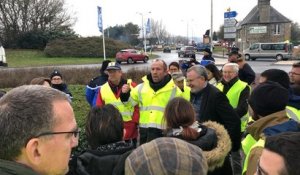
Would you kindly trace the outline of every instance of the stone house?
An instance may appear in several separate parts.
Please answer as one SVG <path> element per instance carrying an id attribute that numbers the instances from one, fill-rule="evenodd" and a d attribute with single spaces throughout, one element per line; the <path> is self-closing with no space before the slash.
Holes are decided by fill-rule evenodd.
<path id="1" fill-rule="evenodd" d="M 237 24 L 236 39 L 236 45 L 243 50 L 249 47 L 252 43 L 261 42 L 283 42 L 291 39 L 291 23 L 293 22 L 283 15 L 270 5 L 270 0 L 258 0 L 258 3 L 241 22 Z"/>

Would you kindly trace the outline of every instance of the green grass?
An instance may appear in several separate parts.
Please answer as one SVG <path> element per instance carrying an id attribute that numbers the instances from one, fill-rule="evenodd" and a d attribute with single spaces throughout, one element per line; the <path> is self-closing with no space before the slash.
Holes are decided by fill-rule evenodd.
<path id="1" fill-rule="evenodd" d="M 9 67 L 31 67 L 40 66 L 59 65 L 80 64 L 95 64 L 103 62 L 103 58 L 84 58 L 64 57 L 48 57 L 42 52 L 44 51 L 34 50 L 15 50 L 7 49 L 6 52 L 7 62 Z M 112 58 L 107 58 L 110 59 L 114 59 Z"/>
<path id="2" fill-rule="evenodd" d="M 45 66 L 60 65 L 91 64 L 97 64 L 102 62 L 104 58 L 89 58 L 63 57 L 48 57 L 42 52 L 44 51 L 36 50 L 16 50 L 8 49 L 6 50 L 6 54 L 7 62 L 9 67 L 30 67 Z M 150 59 L 158 57 L 155 55 L 150 55 Z M 114 58 L 108 58 L 106 59 L 113 60 L 114 60 Z"/>

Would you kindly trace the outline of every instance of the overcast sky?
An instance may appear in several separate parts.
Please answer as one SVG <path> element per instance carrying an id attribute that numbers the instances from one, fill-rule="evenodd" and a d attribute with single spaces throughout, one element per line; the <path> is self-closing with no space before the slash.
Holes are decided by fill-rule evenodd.
<path id="1" fill-rule="evenodd" d="M 174 35 L 190 36 L 198 37 L 202 36 L 206 30 L 210 28 L 211 18 L 211 0 L 131 0 L 70 0 L 66 0 L 66 7 L 77 19 L 74 29 L 76 33 L 82 36 L 98 36 L 102 34 L 98 31 L 97 22 L 97 6 L 101 6 L 103 13 L 103 24 L 105 29 L 108 26 L 123 25 L 129 22 L 142 26 L 142 16 L 136 13 L 140 12 L 144 14 L 144 22 L 148 17 L 158 21 L 162 21 L 168 32 Z M 257 3 L 257 0 L 213 0 L 213 23 L 214 31 L 218 31 L 220 26 L 224 23 L 224 13 L 229 6 L 232 11 L 236 11 L 238 14 L 236 18 L 239 22 L 243 19 Z M 298 0 L 271 0 L 271 6 L 272 6 L 285 16 L 294 22 L 300 23 L 299 6 Z"/>

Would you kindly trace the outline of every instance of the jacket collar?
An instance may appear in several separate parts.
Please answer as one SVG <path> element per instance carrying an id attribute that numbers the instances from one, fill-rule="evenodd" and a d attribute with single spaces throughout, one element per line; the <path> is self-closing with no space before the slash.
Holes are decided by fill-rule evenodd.
<path id="1" fill-rule="evenodd" d="M 18 175 L 24 175 L 22 174 L 31 175 L 38 175 L 38 173 L 34 172 L 31 168 L 23 164 L 17 162 L 0 159 L 0 174 L 4 173 Z"/>
<path id="2" fill-rule="evenodd" d="M 264 117 L 261 118 L 256 121 L 251 125 L 247 128 L 247 132 L 252 135 L 252 136 L 255 140 L 259 140 L 262 136 L 263 131 L 265 128 L 279 124 L 289 120 L 289 119 L 286 114 L 286 110 L 282 110 Z"/>

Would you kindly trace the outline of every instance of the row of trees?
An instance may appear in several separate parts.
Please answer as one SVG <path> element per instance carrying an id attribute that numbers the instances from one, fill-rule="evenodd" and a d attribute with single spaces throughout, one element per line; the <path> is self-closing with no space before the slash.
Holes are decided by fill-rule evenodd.
<path id="1" fill-rule="evenodd" d="M 43 49 L 49 41 L 59 38 L 74 38 L 78 37 L 71 28 L 76 19 L 72 18 L 71 16 L 65 8 L 65 0 L 0 0 L 0 40 L 5 47 L 12 48 L 22 48 Z M 141 28 L 137 25 L 132 23 L 128 23 L 124 25 L 118 25 L 107 28 L 103 33 L 110 38 L 123 41 L 134 46 L 142 43 L 142 39 L 140 34 Z M 162 21 L 157 21 L 151 18 L 151 33 L 146 35 L 147 39 L 152 44 L 166 44 L 182 42 L 183 43 L 187 43 L 187 38 L 180 36 L 174 36 L 169 33 Z M 296 43 L 300 41 L 300 27 L 298 23 L 292 23 L 292 36 L 291 41 Z M 224 31 L 223 26 L 220 27 L 218 32 L 213 32 L 213 40 L 223 39 Z"/>
<path id="2" fill-rule="evenodd" d="M 2 41 L 4 46 L 11 48 L 44 48 L 46 44 L 49 40 L 54 39 L 58 37 L 76 37 L 75 32 L 71 28 L 75 21 L 67 11 L 64 7 L 65 7 L 65 0 L 0 0 L 0 37 Z"/>

